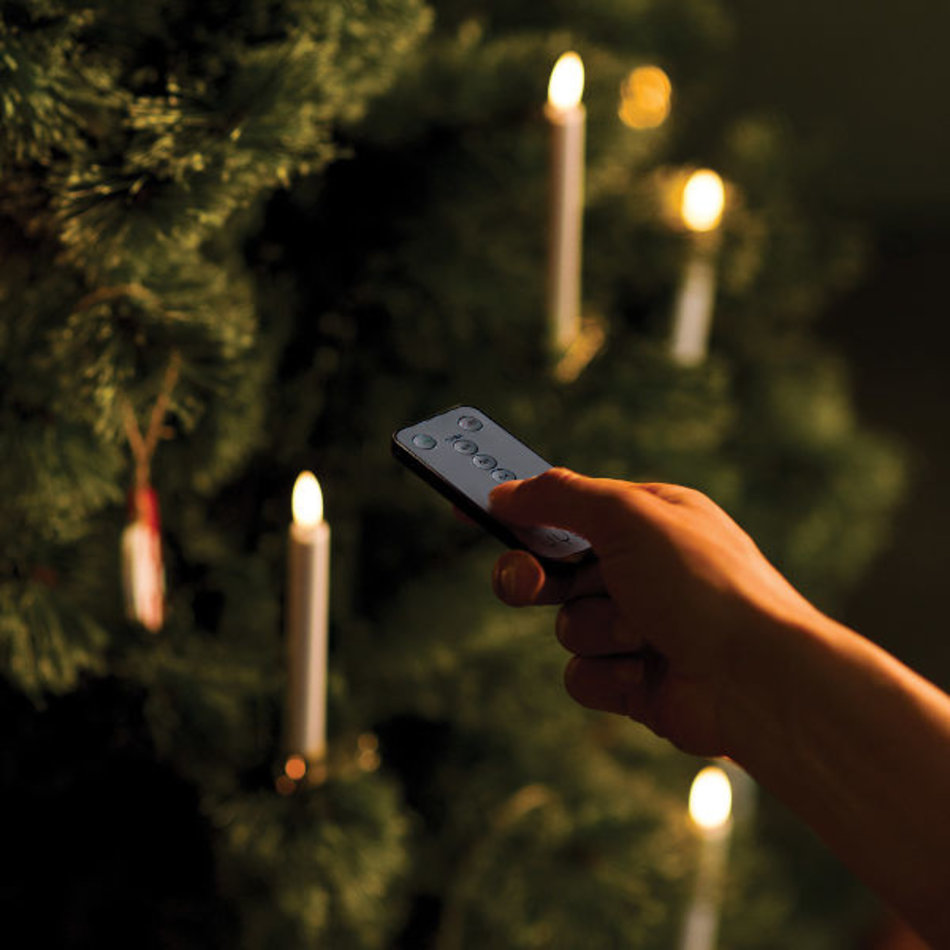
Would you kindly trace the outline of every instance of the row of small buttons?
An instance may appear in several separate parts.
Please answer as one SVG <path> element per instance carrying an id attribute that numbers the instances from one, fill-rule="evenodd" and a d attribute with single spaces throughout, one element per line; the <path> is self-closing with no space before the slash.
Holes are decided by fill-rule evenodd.
<path id="1" fill-rule="evenodd" d="M 472 456 L 473 464 L 478 468 L 485 470 L 491 470 L 491 478 L 498 482 L 503 482 L 516 479 L 516 474 L 509 470 L 497 467 L 497 460 L 489 455 L 478 452 L 478 446 L 470 440 L 461 439 L 453 442 L 453 448 L 460 453 Z M 483 428 L 483 422 L 475 416 L 469 415 L 463 415 L 458 420 L 458 427 L 464 431 L 477 432 Z"/>
<path id="2" fill-rule="evenodd" d="M 516 479 L 517 475 L 512 471 L 498 467 L 497 459 L 487 454 L 478 452 L 478 444 L 471 440 L 457 437 L 450 437 L 454 450 L 463 455 L 471 455 L 473 465 L 478 468 L 490 472 L 491 478 L 498 482 L 503 482 Z M 475 416 L 466 415 L 459 418 L 458 423 L 459 428 L 469 432 L 476 432 L 483 428 L 483 423 Z M 411 440 L 416 447 L 426 450 L 430 450 L 436 446 L 437 440 L 429 434 L 416 434 Z"/>
<path id="3" fill-rule="evenodd" d="M 468 415 L 462 415 L 457 421 L 458 427 L 464 431 L 471 432 L 477 432 L 483 428 L 483 424 L 481 420 L 474 416 Z M 428 434 L 417 434 L 412 439 L 413 444 L 420 448 L 428 450 L 434 448 L 436 444 L 436 439 L 432 436 Z M 474 443 L 467 440 L 458 440 L 461 444 L 472 447 L 471 451 L 476 453 L 477 447 Z M 459 449 L 456 444 L 457 451 L 465 452 L 465 449 Z"/>
<path id="4" fill-rule="evenodd" d="M 492 456 L 478 452 L 478 446 L 470 440 L 459 439 L 453 442 L 453 448 L 458 452 L 464 455 L 471 455 L 473 464 L 479 469 L 491 470 L 491 477 L 495 480 L 501 482 L 514 479 L 518 476 L 506 469 L 498 468 L 497 460 Z"/>

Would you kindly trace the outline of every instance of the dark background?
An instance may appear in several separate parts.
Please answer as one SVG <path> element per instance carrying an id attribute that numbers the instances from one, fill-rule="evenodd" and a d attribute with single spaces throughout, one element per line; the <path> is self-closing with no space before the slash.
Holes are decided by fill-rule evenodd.
<path id="1" fill-rule="evenodd" d="M 793 4 L 730 0 L 738 26 L 735 57 L 730 66 L 732 95 L 743 104 L 779 114 L 804 140 L 820 141 L 827 159 L 815 184 L 825 205 L 866 224 L 874 241 L 871 259 L 862 283 L 833 303 L 822 317 L 823 333 L 851 364 L 858 411 L 867 424 L 899 439 L 907 449 L 911 473 L 907 497 L 895 521 L 892 539 L 847 604 L 842 619 L 884 645 L 943 687 L 950 688 L 950 640 L 944 618 L 948 584 L 950 504 L 944 487 L 950 477 L 950 447 L 946 438 L 950 383 L 946 367 L 950 329 L 950 63 L 944 51 L 950 31 L 950 5 L 942 0 L 907 0 L 900 4 L 863 0 L 798 0 Z"/>

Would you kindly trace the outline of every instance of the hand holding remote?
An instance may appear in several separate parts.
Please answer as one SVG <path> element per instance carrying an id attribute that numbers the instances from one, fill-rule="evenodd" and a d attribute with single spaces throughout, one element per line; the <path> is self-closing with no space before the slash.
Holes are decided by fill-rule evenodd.
<path id="1" fill-rule="evenodd" d="M 631 716 L 687 751 L 705 755 L 734 754 L 730 703 L 724 699 L 741 695 L 739 655 L 748 657 L 749 632 L 767 624 L 779 640 L 786 625 L 815 620 L 819 615 L 766 560 L 750 538 L 719 507 L 700 493 L 676 486 L 585 478 L 563 469 L 553 469 L 537 478 L 508 484 L 493 491 L 490 511 L 506 521 L 557 525 L 590 538 L 597 559 L 570 572 L 551 572 L 525 552 L 512 552 L 499 558 L 492 581 L 499 597 L 510 605 L 562 604 L 555 627 L 559 640 L 574 656 L 565 672 L 568 691 L 581 704 Z"/>
<path id="2" fill-rule="evenodd" d="M 690 489 L 583 477 L 562 469 L 498 487 L 491 496 L 491 513 L 510 523 L 545 523 L 588 537 L 597 559 L 560 574 L 522 550 L 505 553 L 496 564 L 492 582 L 500 598 L 510 605 L 560 603 L 555 632 L 573 656 L 566 669 L 567 690 L 583 705 L 631 716 L 690 753 L 730 756 L 800 815 L 852 869 L 937 947 L 950 947 L 950 906 L 945 897 L 950 874 L 950 825 L 945 816 L 950 794 L 950 697 L 874 644 L 816 610 L 768 562 L 750 538 L 710 499 Z"/>

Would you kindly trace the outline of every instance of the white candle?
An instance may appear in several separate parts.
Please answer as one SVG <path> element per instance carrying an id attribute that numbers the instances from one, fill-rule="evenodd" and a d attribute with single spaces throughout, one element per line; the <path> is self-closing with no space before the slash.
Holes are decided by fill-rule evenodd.
<path id="1" fill-rule="evenodd" d="M 672 324 L 671 353 L 674 360 L 684 366 L 698 365 L 706 358 L 716 290 L 716 232 L 720 224 L 725 202 L 725 190 L 722 180 L 715 172 L 705 169 L 696 172 L 690 177 L 683 191 L 681 211 L 683 222 L 690 232 L 690 251 L 674 303 Z"/>
<path id="2" fill-rule="evenodd" d="M 292 500 L 293 517 L 288 540 L 288 589 L 286 609 L 288 651 L 287 750 L 292 756 L 302 756 L 309 765 L 322 764 L 326 751 L 327 628 L 329 596 L 330 530 L 323 518 L 323 499 L 319 484 L 312 472 L 302 472 L 295 483 Z"/>
<path id="3" fill-rule="evenodd" d="M 710 765 L 699 772 L 692 783 L 689 800 L 690 815 L 701 837 L 701 847 L 692 900 L 687 911 L 680 944 L 680 950 L 713 950 L 716 945 L 720 908 L 729 844 L 732 828 L 732 787 L 724 770 Z"/>
<path id="4" fill-rule="evenodd" d="M 548 305 L 550 329 L 555 353 L 563 353 L 575 339 L 580 329 L 581 287 L 582 219 L 584 195 L 584 176 L 586 112 L 581 100 L 584 84 L 584 66 L 577 52 L 567 52 L 558 59 L 551 73 L 545 113 L 551 127 L 551 195 L 548 273 Z"/>

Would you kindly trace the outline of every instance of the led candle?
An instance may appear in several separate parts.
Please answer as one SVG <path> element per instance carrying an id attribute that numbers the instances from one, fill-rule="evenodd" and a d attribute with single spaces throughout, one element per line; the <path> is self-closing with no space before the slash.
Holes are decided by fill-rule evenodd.
<path id="1" fill-rule="evenodd" d="M 584 86 L 584 66 L 577 52 L 566 52 L 557 60 L 550 77 L 545 114 L 551 126 L 551 196 L 548 274 L 548 298 L 549 320 L 553 346 L 557 355 L 565 352 L 580 331 L 581 287 L 582 216 L 584 196 L 584 159 L 586 115 L 581 99 Z"/>
<path id="2" fill-rule="evenodd" d="M 302 472 L 295 483 L 292 499 L 293 522 L 290 526 L 288 544 L 288 589 L 286 611 L 288 654 L 288 690 L 287 733 L 288 769 L 300 770 L 300 756 L 309 766 L 322 765 L 326 751 L 327 632 L 329 595 L 330 529 L 323 517 L 323 497 L 318 481 L 311 472 Z"/>
<path id="3" fill-rule="evenodd" d="M 699 862 L 692 900 L 687 912 L 679 950 L 712 950 L 716 945 L 722 890 L 732 826 L 732 786 L 726 772 L 716 766 L 709 766 L 699 771 L 692 784 L 689 797 L 689 813 L 701 838 Z"/>
<path id="4" fill-rule="evenodd" d="M 674 304 L 672 324 L 671 354 L 674 360 L 684 366 L 698 365 L 706 358 L 716 287 L 716 233 L 721 221 L 725 202 L 725 189 L 721 177 L 711 170 L 703 169 L 690 176 L 683 191 L 681 213 L 683 223 L 690 233 L 690 249 L 683 275 Z"/>

